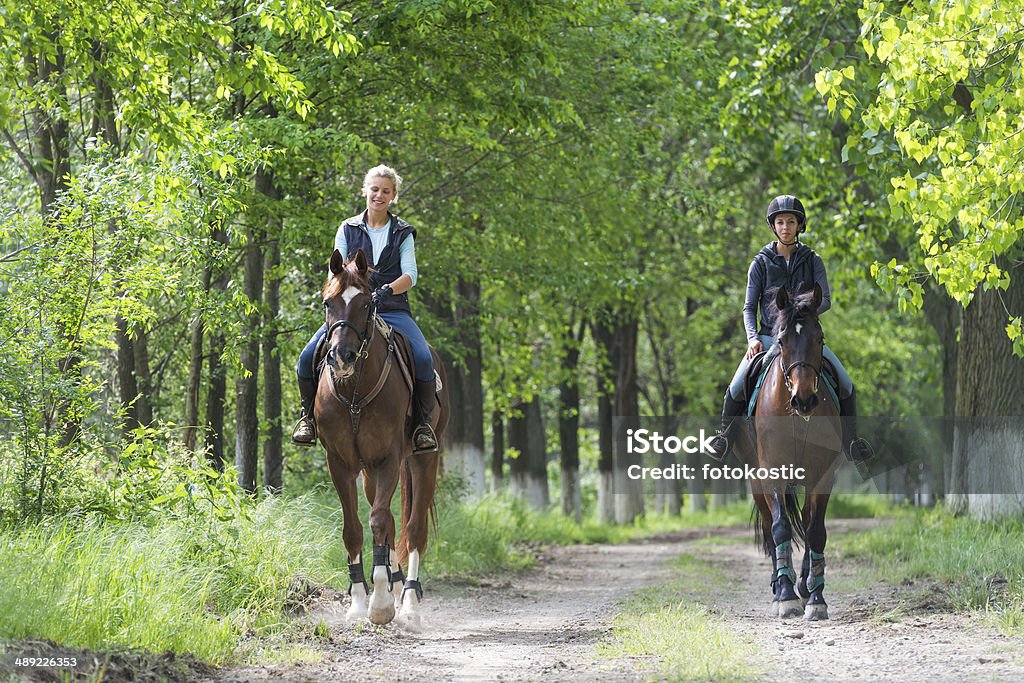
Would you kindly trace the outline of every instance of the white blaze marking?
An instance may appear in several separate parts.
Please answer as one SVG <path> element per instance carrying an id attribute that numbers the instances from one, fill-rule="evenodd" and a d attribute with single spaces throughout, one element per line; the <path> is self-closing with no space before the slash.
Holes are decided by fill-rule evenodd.
<path id="1" fill-rule="evenodd" d="M 356 296 L 362 292 L 355 286 L 350 286 L 342 293 L 342 297 L 346 305 L 350 304 L 352 300 Z"/>
<path id="2" fill-rule="evenodd" d="M 798 337 L 801 333 L 803 325 L 799 323 L 795 327 Z"/>

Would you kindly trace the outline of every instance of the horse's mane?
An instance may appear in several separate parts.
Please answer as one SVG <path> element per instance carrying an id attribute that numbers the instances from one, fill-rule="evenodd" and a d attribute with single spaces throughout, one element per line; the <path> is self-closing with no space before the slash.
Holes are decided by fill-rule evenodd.
<path id="1" fill-rule="evenodd" d="M 770 307 L 776 314 L 773 335 L 776 339 L 785 330 L 800 322 L 817 317 L 817 308 L 814 301 L 814 291 L 810 290 L 797 294 L 790 290 L 790 305 L 780 312 L 775 305 L 775 296 L 779 288 L 773 288 L 768 291 L 770 298 Z"/>
<path id="2" fill-rule="evenodd" d="M 325 302 L 338 296 L 345 291 L 348 287 L 353 286 L 365 291 L 370 290 L 370 284 L 367 276 L 360 275 L 353 262 L 345 263 L 345 267 L 337 274 L 329 274 L 322 290 L 322 297 Z"/>

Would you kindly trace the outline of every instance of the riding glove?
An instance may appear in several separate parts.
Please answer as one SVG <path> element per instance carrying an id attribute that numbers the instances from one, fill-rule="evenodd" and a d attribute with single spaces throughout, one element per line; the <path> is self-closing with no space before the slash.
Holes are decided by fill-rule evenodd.
<path id="1" fill-rule="evenodd" d="M 392 289 L 390 285 L 384 285 L 376 290 L 370 295 L 374 306 L 378 306 L 392 295 L 393 293 Z"/>

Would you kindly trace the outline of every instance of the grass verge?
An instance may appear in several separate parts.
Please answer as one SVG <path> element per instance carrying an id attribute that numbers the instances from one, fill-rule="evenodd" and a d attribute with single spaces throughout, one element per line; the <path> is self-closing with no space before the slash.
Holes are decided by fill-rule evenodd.
<path id="1" fill-rule="evenodd" d="M 341 541 L 342 515 L 333 491 L 325 487 L 295 498 L 268 498 L 256 504 L 244 501 L 232 516 L 222 519 L 223 510 L 198 507 L 188 514 L 157 513 L 133 522 L 90 522 L 78 519 L 0 529 L 0 572 L 6 587 L 0 594 L 0 640 L 41 639 L 71 647 L 113 651 L 142 650 L 188 654 L 209 663 L 303 659 L 310 653 L 294 651 L 293 632 L 308 627 L 286 614 L 323 585 L 343 591 L 348 586 L 346 560 Z M 493 495 L 474 501 L 463 500 L 456 484 L 443 481 L 438 496 L 438 527 L 423 563 L 423 578 L 454 577 L 471 580 L 501 570 L 526 568 L 532 561 L 532 545 L 614 542 L 696 527 L 744 524 L 749 521 L 749 503 L 740 502 L 678 517 L 648 515 L 630 525 L 608 526 L 589 519 L 579 523 L 550 510 L 537 511 L 519 500 Z M 682 618 L 682 606 L 663 605 L 665 619 Z M 367 529 L 364 551 L 365 570 L 371 543 Z M 361 519 L 369 518 L 364 501 Z"/>
<path id="2" fill-rule="evenodd" d="M 620 614 L 614 618 L 612 634 L 597 648 L 600 655 L 611 658 L 639 658 L 656 670 L 658 680 L 677 681 L 756 681 L 759 671 L 749 663 L 756 660 L 757 649 L 751 642 L 740 637 L 717 616 L 685 596 L 692 585 L 688 580 L 680 579 L 671 583 L 642 591 L 625 601 Z M 682 555 L 673 562 L 678 575 L 684 577 L 699 574 L 709 589 L 725 582 L 711 565 L 689 555 Z"/>
<path id="3" fill-rule="evenodd" d="M 930 510 L 912 510 L 901 515 L 890 525 L 862 533 L 836 538 L 837 549 L 847 556 L 869 560 L 878 570 L 878 577 L 892 583 L 916 580 L 930 580 L 940 585 L 953 608 L 969 610 L 985 610 L 1004 634 L 1024 635 L 1024 520 L 1017 518 L 987 521 L 955 516 L 940 507 Z"/>

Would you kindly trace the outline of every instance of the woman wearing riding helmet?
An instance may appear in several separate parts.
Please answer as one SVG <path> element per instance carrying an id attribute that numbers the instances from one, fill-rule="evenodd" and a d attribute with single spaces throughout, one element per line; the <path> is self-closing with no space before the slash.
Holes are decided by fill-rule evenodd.
<path id="1" fill-rule="evenodd" d="M 818 310 L 819 315 L 830 309 L 831 299 L 825 266 L 820 256 L 798 240 L 799 236 L 806 228 L 806 213 L 799 199 L 791 195 L 782 195 L 773 199 L 768 206 L 766 219 L 777 239 L 761 249 L 749 266 L 743 316 L 748 342 L 748 348 L 725 394 L 721 429 L 712 440 L 710 456 L 720 461 L 727 456 L 730 446 L 729 437 L 734 418 L 742 414 L 747 405 L 743 397 L 743 384 L 751 361 L 758 353 L 774 344 L 772 333 L 777 312 L 772 305 L 775 289 L 782 287 L 798 292 L 808 291 L 817 283 L 822 290 L 822 300 Z M 868 461 L 874 454 L 871 444 L 857 436 L 855 389 L 848 374 L 833 352 L 825 345 L 823 355 L 837 371 L 840 414 L 843 418 L 843 446 L 854 463 Z M 760 308 L 760 329 L 756 324 Z"/>

